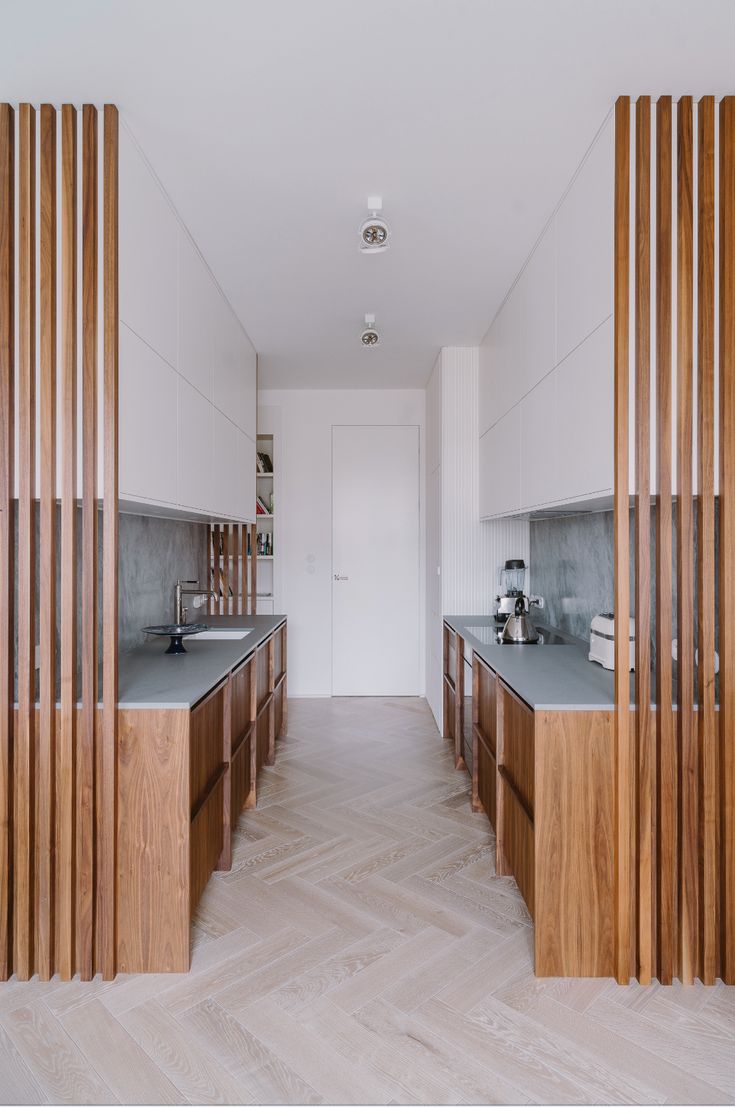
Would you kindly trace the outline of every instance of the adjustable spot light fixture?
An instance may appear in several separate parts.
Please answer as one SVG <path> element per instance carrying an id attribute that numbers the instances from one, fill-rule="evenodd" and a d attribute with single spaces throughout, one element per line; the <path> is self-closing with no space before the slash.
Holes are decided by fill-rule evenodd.
<path id="1" fill-rule="evenodd" d="M 360 238 L 360 248 L 362 253 L 379 253 L 389 248 L 390 229 L 387 223 L 379 215 L 382 209 L 382 196 L 368 196 L 367 201 L 367 206 L 370 216 L 361 224 L 359 232 Z"/>
<path id="2" fill-rule="evenodd" d="M 365 324 L 365 329 L 361 332 L 360 340 L 363 347 L 370 348 L 377 346 L 380 342 L 380 338 L 379 334 L 375 328 L 375 315 L 372 313 L 366 313 L 364 318 Z"/>

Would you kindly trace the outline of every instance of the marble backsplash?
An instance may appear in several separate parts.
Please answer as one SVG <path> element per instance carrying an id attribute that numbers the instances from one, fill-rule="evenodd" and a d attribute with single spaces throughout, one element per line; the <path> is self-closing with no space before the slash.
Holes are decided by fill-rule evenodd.
<path id="1" fill-rule="evenodd" d="M 562 518 L 532 520 L 530 524 L 530 579 L 531 591 L 544 597 L 546 607 L 540 619 L 588 641 L 591 618 L 596 614 L 613 609 L 614 584 L 613 567 L 613 512 L 584 513 Z"/>

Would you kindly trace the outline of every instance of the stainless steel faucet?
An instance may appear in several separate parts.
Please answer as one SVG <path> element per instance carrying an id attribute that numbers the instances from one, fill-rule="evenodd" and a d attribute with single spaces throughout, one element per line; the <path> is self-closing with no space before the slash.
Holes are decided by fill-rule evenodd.
<path id="1" fill-rule="evenodd" d="M 183 605 L 182 598 L 187 595 L 197 596 L 204 595 L 216 595 L 215 591 L 210 589 L 203 589 L 199 587 L 193 588 L 186 588 L 185 585 L 198 585 L 198 580 L 182 580 L 178 579 L 176 584 L 175 593 L 175 621 L 176 625 L 186 625 L 188 609 Z"/>

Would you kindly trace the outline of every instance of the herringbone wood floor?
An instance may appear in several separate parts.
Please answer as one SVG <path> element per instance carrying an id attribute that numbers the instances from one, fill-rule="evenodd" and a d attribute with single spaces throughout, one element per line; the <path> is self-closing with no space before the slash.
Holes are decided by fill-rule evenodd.
<path id="1" fill-rule="evenodd" d="M 289 735 L 279 745 L 277 765 L 265 774 L 257 810 L 241 818 L 232 872 L 214 876 L 200 906 L 193 935 L 193 968 L 190 976 L 122 977 L 113 982 L 0 985 L 0 1098 L 2 1102 L 163 1103 L 721 1103 L 735 1098 L 735 997 L 731 988 L 620 988 L 610 981 L 539 981 L 532 976 L 530 921 L 512 879 L 495 877 L 493 836 L 485 818 L 469 811 L 467 776 L 454 771 L 449 746 L 439 739 L 425 702 L 407 699 L 291 700 Z"/>

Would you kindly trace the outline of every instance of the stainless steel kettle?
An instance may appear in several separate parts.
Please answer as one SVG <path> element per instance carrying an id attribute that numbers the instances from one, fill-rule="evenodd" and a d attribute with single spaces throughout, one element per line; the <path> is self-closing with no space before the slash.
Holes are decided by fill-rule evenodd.
<path id="1" fill-rule="evenodd" d="M 508 617 L 501 639 L 503 644 L 532 644 L 538 642 L 539 636 L 529 615 L 526 611 L 523 596 L 516 599 L 514 614 Z"/>

